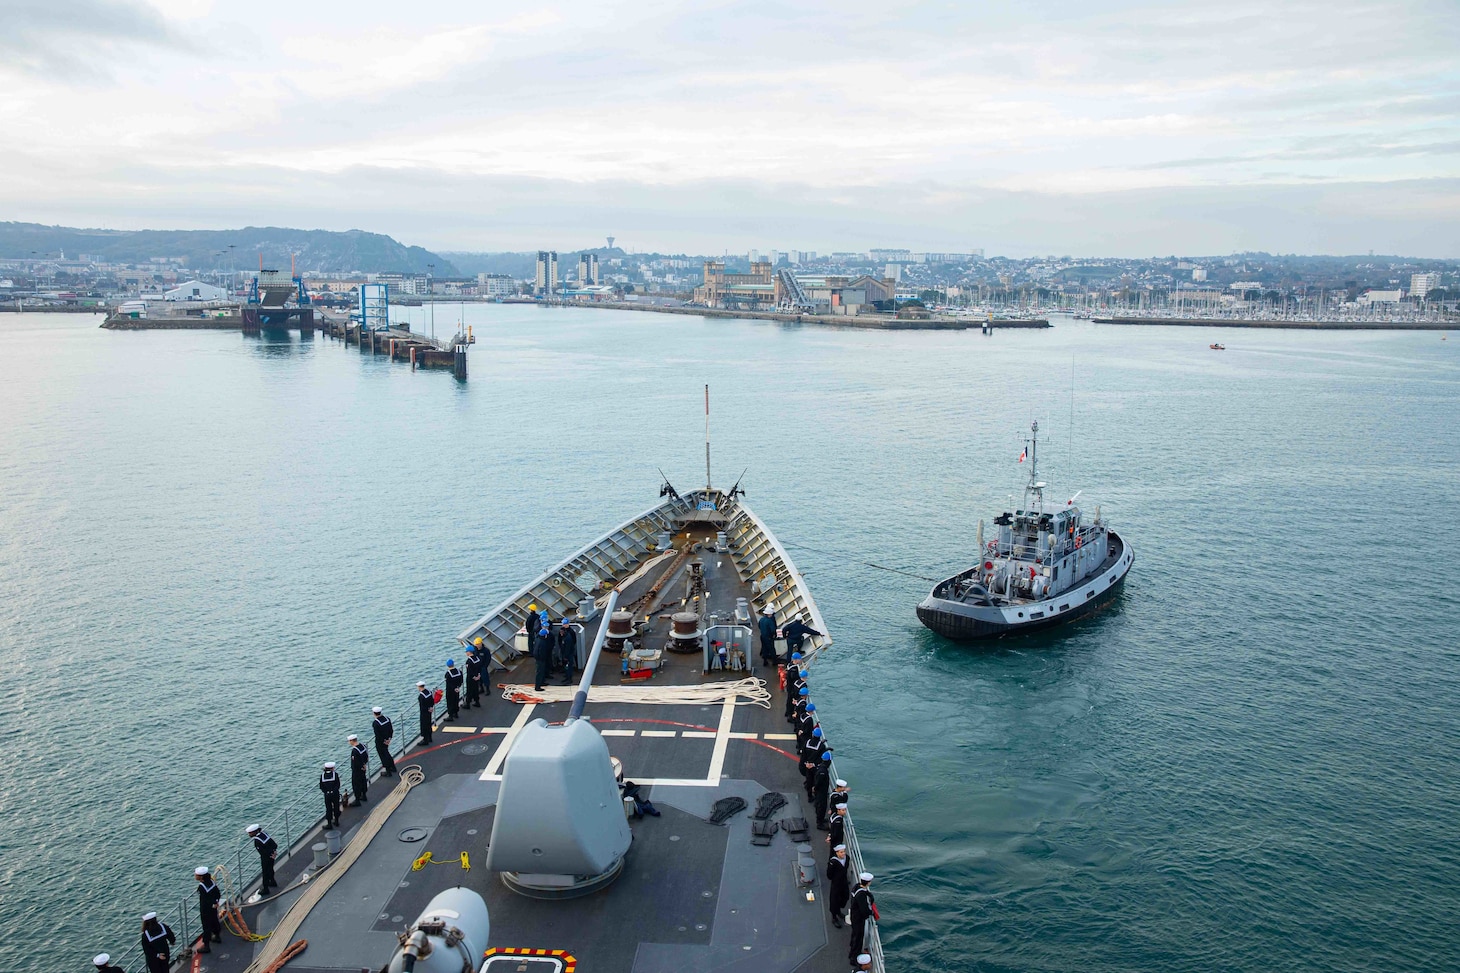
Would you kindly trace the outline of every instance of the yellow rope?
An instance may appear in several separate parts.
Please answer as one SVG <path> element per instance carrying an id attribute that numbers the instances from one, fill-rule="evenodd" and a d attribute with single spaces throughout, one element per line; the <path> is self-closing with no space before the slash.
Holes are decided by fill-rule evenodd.
<path id="1" fill-rule="evenodd" d="M 432 852 L 428 851 L 413 861 L 412 870 L 419 871 L 427 864 L 450 865 L 459 864 L 465 870 L 470 870 L 471 866 L 467 852 L 461 852 L 458 859 L 454 859 L 443 861 L 437 861 L 433 859 Z"/>

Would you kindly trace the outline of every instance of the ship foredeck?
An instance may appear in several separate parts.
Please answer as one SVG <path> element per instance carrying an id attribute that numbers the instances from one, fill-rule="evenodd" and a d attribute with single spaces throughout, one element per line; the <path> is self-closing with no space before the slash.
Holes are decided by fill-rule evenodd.
<path id="1" fill-rule="evenodd" d="M 306 951 L 288 965 L 296 973 L 380 969 L 396 947 L 398 935 L 441 890 L 460 885 L 481 893 L 491 912 L 490 954 L 504 958 L 489 970 L 566 971 L 570 969 L 646 973 L 692 970 L 840 972 L 848 968 L 848 931 L 831 925 L 824 883 L 828 846 L 803 789 L 792 730 L 784 718 L 784 697 L 773 671 L 703 673 L 702 655 L 665 653 L 665 665 L 650 680 L 631 683 L 657 690 L 764 678 L 771 693 L 770 708 L 741 699 L 700 704 L 588 700 L 586 713 L 629 780 L 639 783 L 662 816 L 630 820 L 633 839 L 622 873 L 609 887 L 582 898 L 550 901 L 522 897 L 485 868 L 502 766 L 517 732 L 535 718 L 557 723 L 567 717 L 569 702 L 515 702 L 504 698 L 504 686 L 532 686 L 536 664 L 524 657 L 505 672 L 490 673 L 492 688 L 480 708 L 463 709 L 458 721 L 438 724 L 431 746 L 414 745 L 397 763 L 400 769 L 416 766 L 424 775 L 372 835 L 360 833 L 367 814 L 389 793 L 378 779 L 364 808 L 346 808 L 342 824 L 347 849 L 363 841 L 358 858 L 338 876 L 292 938 L 308 940 Z M 795 841 L 779 830 L 766 847 L 751 843 L 752 811 L 766 792 L 779 792 L 788 802 L 770 820 L 805 818 L 818 870 L 817 882 L 808 888 L 797 883 Z M 730 555 L 704 555 L 705 588 L 712 605 L 731 606 L 752 592 Z M 258 950 L 228 937 L 204 969 L 230 972 L 245 969 Z M 252 929 L 272 930 L 300 890 L 244 910 Z M 604 652 L 593 678 L 594 687 L 621 686 L 620 656 Z M 733 795 L 748 805 L 722 826 L 709 821 L 715 801 Z M 656 617 L 640 645 L 659 648 L 669 635 L 668 615 Z M 312 862 L 298 854 L 280 869 L 280 880 L 292 886 Z M 605 620 L 602 615 L 584 627 L 589 645 Z M 691 527 L 711 542 L 714 525 Z M 746 655 L 759 667 L 757 648 L 747 643 Z M 337 864 L 326 867 L 312 883 L 324 882 Z M 430 862 L 413 868 L 429 852 Z"/>

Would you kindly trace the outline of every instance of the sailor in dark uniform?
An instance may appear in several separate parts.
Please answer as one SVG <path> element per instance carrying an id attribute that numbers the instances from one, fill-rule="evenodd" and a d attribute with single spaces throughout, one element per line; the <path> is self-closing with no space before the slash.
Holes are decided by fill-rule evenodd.
<path id="1" fill-rule="evenodd" d="M 847 804 L 833 804 L 833 810 L 829 825 L 828 844 L 832 847 L 845 843 L 845 835 Z"/>
<path id="2" fill-rule="evenodd" d="M 872 968 L 872 956 L 868 953 L 862 953 L 857 955 L 853 961 L 855 965 L 853 967 L 852 973 L 869 973 Z"/>
<path id="3" fill-rule="evenodd" d="M 144 914 L 141 935 L 141 943 L 144 957 L 149 973 L 168 973 L 170 966 L 170 948 L 176 941 L 176 936 L 172 929 L 158 919 L 155 911 Z"/>
<path id="4" fill-rule="evenodd" d="M 459 717 L 459 709 L 461 689 L 464 683 L 464 676 L 461 670 L 455 664 L 455 659 L 448 659 L 444 680 L 445 684 L 445 698 L 447 706 L 446 722 L 453 722 Z"/>
<path id="5" fill-rule="evenodd" d="M 274 863 L 277 850 L 277 842 L 258 825 L 254 824 L 247 827 L 246 832 L 252 839 L 260 857 L 261 873 L 261 881 L 260 890 L 262 895 L 267 895 L 277 884 L 274 872 Z"/>
<path id="6" fill-rule="evenodd" d="M 467 649 L 465 664 L 465 674 L 466 680 L 465 687 L 466 697 L 464 706 L 468 709 L 481 706 L 480 700 L 482 685 L 482 673 L 483 667 L 480 655 L 480 646 L 481 640 L 479 636 L 474 642 L 473 646 Z"/>
<path id="7" fill-rule="evenodd" d="M 109 954 L 104 952 L 97 955 L 92 961 L 98 973 L 126 973 L 122 968 L 111 964 L 111 958 Z"/>
<path id="8" fill-rule="evenodd" d="M 775 647 L 776 635 L 776 624 L 773 607 L 768 604 L 763 608 L 758 624 L 761 644 L 760 654 L 764 664 L 769 668 L 775 666 L 777 662 L 777 655 Z"/>
<path id="9" fill-rule="evenodd" d="M 794 653 L 800 652 L 805 637 L 809 635 L 820 636 L 824 634 L 814 629 L 806 623 L 807 619 L 795 619 L 789 624 L 783 627 L 782 634 L 786 641 L 789 652 Z"/>
<path id="10" fill-rule="evenodd" d="M 838 778 L 833 782 L 833 786 L 829 798 L 829 805 L 833 806 L 838 803 L 849 803 L 849 787 L 846 781 Z"/>
<path id="11" fill-rule="evenodd" d="M 804 749 L 808 741 L 813 735 L 815 730 L 819 728 L 816 723 L 815 704 L 807 703 L 797 715 L 794 725 L 798 749 Z"/>
<path id="12" fill-rule="evenodd" d="M 209 942 L 221 943 L 221 920 L 219 914 L 219 905 L 221 898 L 221 890 L 205 865 L 194 868 L 199 901 L 199 912 L 202 929 L 201 946 L 196 952 L 203 953 L 210 952 Z"/>
<path id="13" fill-rule="evenodd" d="M 813 803 L 816 815 L 817 828 L 828 831 L 827 816 L 830 780 L 831 754 L 823 750 L 813 778 Z"/>
<path id="14" fill-rule="evenodd" d="M 850 888 L 848 872 L 849 863 L 845 844 L 837 844 L 833 849 L 833 855 L 828 859 L 826 870 L 828 889 L 828 902 L 834 928 L 843 928 L 843 917 L 850 895 Z"/>
<path id="15" fill-rule="evenodd" d="M 790 710 L 787 715 L 788 722 L 795 723 L 801 711 L 804 711 L 805 706 L 810 704 L 810 691 L 804 676 L 798 682 L 798 687 L 791 698 L 795 701 L 790 704 Z"/>
<path id="16" fill-rule="evenodd" d="M 803 674 L 800 667 L 801 657 L 799 653 L 791 655 L 791 660 L 785 671 L 785 690 L 786 694 L 785 713 L 788 720 L 791 718 L 800 687 L 805 684 L 802 680 Z"/>
<path id="17" fill-rule="evenodd" d="M 338 827 L 340 818 L 341 782 L 334 762 L 326 762 L 319 778 L 319 787 L 324 795 L 326 826 L 330 828 Z"/>
<path id="18" fill-rule="evenodd" d="M 417 681 L 418 697 L 419 725 L 422 746 L 432 744 L 432 733 L 433 713 L 435 702 L 434 694 L 427 688 L 425 682 Z"/>
<path id="19" fill-rule="evenodd" d="M 550 675 L 552 663 L 553 645 L 546 626 L 540 626 L 538 633 L 532 639 L 532 653 L 536 664 L 535 689 L 541 691 Z M 529 625 L 535 624 L 534 619 L 530 616 Z"/>
<path id="20" fill-rule="evenodd" d="M 382 777 L 395 777 L 395 765 L 390 749 L 393 738 L 393 721 L 384 715 L 381 707 L 377 706 L 372 708 L 373 718 L 372 727 L 374 735 L 376 752 L 382 767 Z"/>
<path id="21" fill-rule="evenodd" d="M 568 618 L 562 618 L 557 637 L 557 653 L 565 669 L 565 680 L 564 685 L 573 685 L 577 662 L 577 639 L 576 632 L 570 624 Z"/>
<path id="22" fill-rule="evenodd" d="M 850 898 L 850 915 L 851 935 L 849 958 L 853 959 L 863 952 L 867 922 L 876 916 L 875 899 L 869 887 L 874 877 L 870 872 L 864 871 L 859 874 L 859 883 Z"/>
<path id="23" fill-rule="evenodd" d="M 368 749 L 359 740 L 357 735 L 351 733 L 348 738 L 350 746 L 350 761 L 352 780 L 351 789 L 354 796 L 354 805 L 358 806 L 367 800 L 368 784 Z"/>

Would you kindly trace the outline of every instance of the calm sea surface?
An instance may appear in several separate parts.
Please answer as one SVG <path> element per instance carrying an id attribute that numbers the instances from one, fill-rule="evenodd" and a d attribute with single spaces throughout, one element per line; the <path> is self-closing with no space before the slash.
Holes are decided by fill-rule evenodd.
<path id="1" fill-rule="evenodd" d="M 313 791 L 318 762 L 345 756 L 344 734 L 366 731 L 372 703 L 407 715 L 414 679 L 438 675 L 454 634 L 534 574 L 656 499 L 658 466 L 686 488 L 702 476 L 701 384 L 713 385 L 716 480 L 726 486 L 747 466 L 748 498 L 803 567 L 838 644 L 818 672 L 818 702 L 856 796 L 857 826 L 874 871 L 892 968 L 999 971 L 1454 970 L 1460 967 L 1460 556 L 1460 336 L 1118 328 L 1059 319 L 1048 333 L 866 332 L 625 312 L 467 307 L 477 338 L 469 384 L 368 358 L 337 343 L 204 332 L 106 333 L 86 316 L 0 316 L 0 718 L 8 752 L 0 792 L 0 970 L 85 969 L 91 953 L 131 946 L 139 912 L 191 899 L 191 867 L 232 853 L 243 825 Z M 1041 467 L 1059 500 L 1080 489 L 1134 544 L 1136 563 L 1124 593 L 1106 612 L 1059 632 L 967 649 L 938 640 L 914 619 L 925 582 L 865 566 L 863 559 L 925 576 L 964 567 L 978 527 L 1021 489 L 1020 440 L 1033 417 L 1048 437 Z M 439 305 L 437 333 L 453 331 L 460 310 Z"/>

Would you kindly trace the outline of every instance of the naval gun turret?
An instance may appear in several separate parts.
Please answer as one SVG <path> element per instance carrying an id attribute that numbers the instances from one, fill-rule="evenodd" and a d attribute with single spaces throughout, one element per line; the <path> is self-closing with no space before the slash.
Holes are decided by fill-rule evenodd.
<path id="1" fill-rule="evenodd" d="M 489 915 L 485 901 L 477 892 L 458 886 L 444 891 L 435 896 L 408 930 L 400 936 L 400 944 L 385 968 L 385 973 L 477 973 L 481 967 L 490 931 Z"/>
<path id="2" fill-rule="evenodd" d="M 621 872 L 632 838 L 608 747 L 597 730 L 581 716 L 609 626 L 603 623 L 599 628 L 569 715 L 562 725 L 550 725 L 540 718 L 524 726 L 504 763 L 486 866 L 499 873 L 507 887 L 532 898 L 551 899 L 581 896 L 609 885 Z M 617 605 L 618 591 L 613 591 L 603 616 L 611 617 Z"/>

